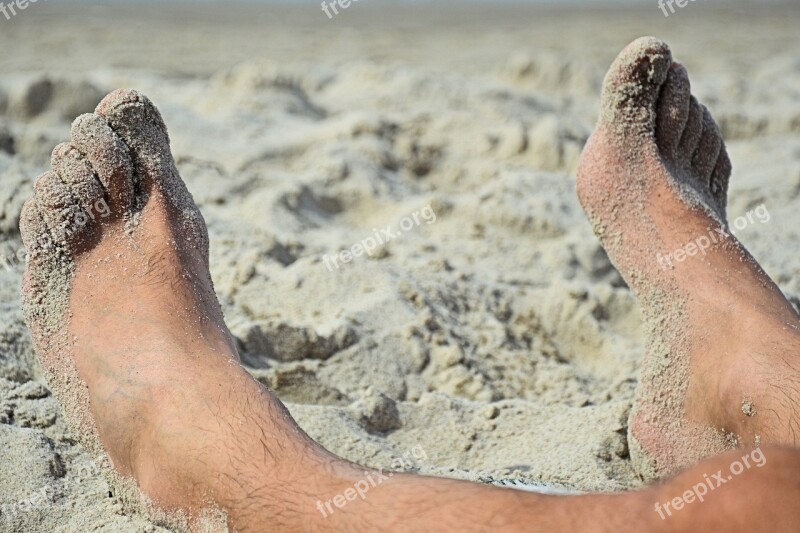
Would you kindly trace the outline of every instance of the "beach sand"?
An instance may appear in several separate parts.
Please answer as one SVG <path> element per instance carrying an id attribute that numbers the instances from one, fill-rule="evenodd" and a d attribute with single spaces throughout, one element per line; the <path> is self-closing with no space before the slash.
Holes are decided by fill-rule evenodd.
<path id="1" fill-rule="evenodd" d="M 333 452 L 361 464 L 485 482 L 504 480 L 550 483 L 583 491 L 618 491 L 642 484 L 628 456 L 627 423 L 643 350 L 643 328 L 637 304 L 592 233 L 575 197 L 575 165 L 596 120 L 602 76 L 618 50 L 636 37 L 650 34 L 665 39 L 689 70 L 695 93 L 711 110 L 723 130 L 734 166 L 728 213 L 737 235 L 796 304 L 800 295 L 800 216 L 795 206 L 800 189 L 800 9 L 788 7 L 713 8 L 694 3 L 666 19 L 657 9 L 587 10 L 369 8 L 366 1 L 329 20 L 319 9 L 201 8 L 80 9 L 39 3 L 0 25 L 0 187 L 0 531 L 166 531 L 126 508 L 75 440 L 43 378 L 20 312 L 19 212 L 55 145 L 68 139 L 70 123 L 116 87 L 139 88 L 159 106 L 170 131 L 178 167 L 208 223 L 215 286 L 248 369 L 284 401 L 303 429 Z M 745 216 L 757 207 L 769 216 Z"/>

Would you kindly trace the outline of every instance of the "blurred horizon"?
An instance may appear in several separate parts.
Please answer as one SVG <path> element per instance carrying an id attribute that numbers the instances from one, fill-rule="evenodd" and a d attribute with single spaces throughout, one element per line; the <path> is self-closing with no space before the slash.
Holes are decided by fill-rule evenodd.
<path id="1" fill-rule="evenodd" d="M 51 72 L 87 71 L 97 67 L 96 49 L 101 46 L 105 66 L 146 68 L 185 74 L 210 73 L 247 61 L 271 59 L 278 62 L 288 56 L 311 63 L 338 64 L 354 54 L 377 61 L 402 61 L 437 67 L 444 64 L 471 72 L 494 68 L 508 60 L 510 55 L 528 50 L 555 56 L 580 49 L 580 61 L 608 64 L 623 45 L 642 35 L 655 35 L 671 43 L 677 55 L 688 56 L 686 42 L 703 42 L 704 49 L 737 49 L 737 62 L 753 64 L 759 60 L 758 51 L 769 45 L 778 51 L 787 47 L 783 33 L 764 31 L 753 39 L 752 27 L 795 28 L 800 1 L 752 0 L 695 0 L 666 18 L 655 0 L 360 0 L 330 19 L 321 8 L 321 0 L 40 0 L 8 21 L 0 15 L 0 45 L 15 51 L 34 34 L 37 48 L 51 52 L 39 54 L 33 63 L 24 54 L 8 53 L 0 57 L 0 69 L 21 72 L 47 68 Z M 714 61 L 715 53 L 696 57 L 696 63 Z M 497 56 L 500 41 L 509 54 Z M 725 33 L 707 31 L 707 27 L 724 28 Z"/>
<path id="2" fill-rule="evenodd" d="M 429 5 L 438 7 L 475 6 L 485 6 L 538 7 L 557 7 L 561 6 L 598 8 L 630 6 L 641 7 L 649 6 L 658 7 L 658 0 L 401 0 L 351 0 L 351 5 L 370 6 L 390 6 L 396 8 L 406 5 L 411 6 Z M 146 4 L 200 4 L 221 6 L 222 2 L 217 0 L 61 0 L 59 2 L 103 5 Z M 225 0 L 224 5 L 263 5 L 297 7 L 314 7 L 322 5 L 322 0 Z M 763 4 L 778 5 L 800 5 L 800 0 L 688 0 L 690 4 L 714 5 L 718 6 L 742 4 L 753 5 Z M 325 0 L 328 4 L 336 0 Z"/>

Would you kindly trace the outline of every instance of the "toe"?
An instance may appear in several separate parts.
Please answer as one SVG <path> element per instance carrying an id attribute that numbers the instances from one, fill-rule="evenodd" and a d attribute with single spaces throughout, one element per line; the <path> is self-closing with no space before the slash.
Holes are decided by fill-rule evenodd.
<path id="1" fill-rule="evenodd" d="M 716 165 L 723 145 L 721 132 L 708 109 L 703 105 L 703 133 L 700 139 L 696 150 L 692 158 L 692 165 L 695 175 L 705 184 L 710 184 L 710 177 Z"/>
<path id="2" fill-rule="evenodd" d="M 70 190 L 73 196 L 83 210 L 94 217 L 99 214 L 101 218 L 106 218 L 111 214 L 110 209 L 106 201 L 104 188 L 95 174 L 88 160 L 71 143 L 64 143 L 57 146 L 52 154 L 51 165 L 62 181 Z"/>
<path id="3" fill-rule="evenodd" d="M 90 219 L 89 215 L 79 205 L 69 189 L 55 172 L 49 171 L 38 178 L 34 184 L 36 203 L 47 228 L 57 244 L 64 246 L 70 246 L 80 241 Z"/>
<path id="4" fill-rule="evenodd" d="M 20 232 L 26 251 L 26 269 L 23 278 L 22 292 L 23 296 L 23 311 L 29 326 L 36 335 L 53 333 L 47 329 L 53 325 L 48 322 L 48 316 L 52 316 L 51 311 L 58 309 L 67 300 L 61 299 L 53 301 L 53 290 L 63 290 L 65 277 L 70 275 L 72 269 L 68 253 L 61 244 L 56 242 L 43 214 L 48 210 L 40 205 L 37 197 L 25 201 L 20 216 Z M 49 342 L 50 338 L 44 337 L 45 342 Z"/>
<path id="5" fill-rule="evenodd" d="M 47 251 L 53 249 L 54 244 L 48 230 L 36 199 L 29 199 L 24 203 L 20 217 L 20 231 L 23 243 L 28 253 L 29 260 L 35 260 L 40 257 Z"/>
<path id="6" fill-rule="evenodd" d="M 723 145 L 711 175 L 710 182 L 710 189 L 713 196 L 719 201 L 723 207 L 726 203 L 730 177 L 732 170 L 732 165 L 726 149 Z"/>
<path id="7" fill-rule="evenodd" d="M 179 176 L 171 151 L 168 132 L 160 113 L 153 103 L 144 95 L 137 91 L 129 89 L 120 89 L 109 94 L 98 106 L 96 112 L 103 117 L 130 149 L 131 158 L 135 169 L 134 176 L 138 188 L 145 193 L 143 200 L 150 191 L 157 191 L 162 197 L 170 201 L 173 208 L 177 210 L 192 242 L 207 255 L 208 245 L 207 229 L 202 217 L 184 183 Z"/>
<path id="8" fill-rule="evenodd" d="M 112 208 L 115 212 L 127 212 L 133 207 L 133 192 L 132 169 L 128 147 L 114 132 L 103 118 L 95 114 L 85 114 L 76 119 L 72 127 L 72 143 L 90 164 L 94 172 L 105 189 Z"/>
<path id="9" fill-rule="evenodd" d="M 699 143 L 702 136 L 704 125 L 704 109 L 693 95 L 690 99 L 690 106 L 689 115 L 677 151 L 677 156 L 686 161 L 691 162 L 691 159 Z"/>
<path id="10" fill-rule="evenodd" d="M 691 97 L 691 87 L 687 71 L 680 63 L 674 63 L 670 69 L 660 95 L 657 108 L 656 129 L 656 139 L 663 154 L 673 156 L 678 146 L 689 116 Z"/>
<path id="11" fill-rule="evenodd" d="M 141 182 L 139 186 L 145 191 L 151 190 L 154 186 L 162 190 L 177 181 L 174 161 L 170 150 L 167 129 L 159 112 L 152 102 L 144 95 L 135 90 L 121 89 L 109 94 L 98 106 L 96 112 L 103 117 L 130 149 L 132 158 L 137 171 L 137 177 Z"/>
<path id="12" fill-rule="evenodd" d="M 653 37 L 644 37 L 633 42 L 621 52 L 612 65 L 605 79 L 603 94 L 603 120 L 608 124 L 613 124 L 621 133 L 633 128 L 638 133 L 643 128 L 648 131 L 654 130 L 655 106 L 661 87 L 666 80 L 672 61 L 671 51 L 665 43 Z"/>

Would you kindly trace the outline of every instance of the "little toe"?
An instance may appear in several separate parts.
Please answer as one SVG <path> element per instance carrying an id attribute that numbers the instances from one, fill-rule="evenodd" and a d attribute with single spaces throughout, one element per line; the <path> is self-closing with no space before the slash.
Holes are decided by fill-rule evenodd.
<path id="1" fill-rule="evenodd" d="M 37 179 L 34 185 L 36 201 L 45 224 L 56 243 L 69 248 L 80 242 L 90 219 L 89 215 L 83 210 L 69 189 L 55 172 L 48 171 Z"/>
<path id="2" fill-rule="evenodd" d="M 31 198 L 24 203 L 20 216 L 20 232 L 23 243 L 28 253 L 29 260 L 36 261 L 47 251 L 53 248 L 53 241 L 43 217 L 38 204 L 35 198 Z"/>
<path id="3" fill-rule="evenodd" d="M 76 119 L 72 127 L 72 144 L 84 156 L 91 166 L 100 182 L 106 190 L 108 199 L 114 212 L 123 213 L 130 211 L 134 204 L 134 194 L 132 174 L 132 166 L 128 147 L 114 132 L 103 118 L 95 114 L 85 114 Z"/>
<path id="4" fill-rule="evenodd" d="M 687 71 L 680 63 L 673 63 L 668 74 L 659 99 L 656 123 L 656 138 L 662 153 L 672 157 L 678 146 L 689 117 L 691 98 L 691 87 Z"/>
<path id="5" fill-rule="evenodd" d="M 726 206 L 729 183 L 732 171 L 732 164 L 724 144 L 723 144 L 710 178 L 710 191 L 713 196 L 723 208 Z"/>

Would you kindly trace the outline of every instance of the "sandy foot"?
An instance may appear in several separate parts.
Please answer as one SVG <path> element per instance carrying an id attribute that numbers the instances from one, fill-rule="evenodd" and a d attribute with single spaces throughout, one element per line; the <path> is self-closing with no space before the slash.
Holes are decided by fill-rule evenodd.
<path id="1" fill-rule="evenodd" d="M 125 479 L 133 479 L 157 509 L 182 512 L 184 520 L 204 519 L 208 500 L 237 497 L 220 472 L 230 472 L 228 456 L 249 457 L 261 453 L 264 434 L 290 448 L 304 442 L 283 408 L 240 367 L 233 339 L 224 323 L 208 272 L 208 238 L 203 220 L 175 169 L 166 129 L 156 108 L 140 92 L 119 90 L 104 98 L 94 114 L 80 116 L 74 123 L 71 142 L 55 148 L 52 169 L 37 180 L 35 197 L 24 206 L 21 230 L 30 254 L 24 285 L 26 317 L 50 384 L 84 444 Z M 261 434 L 250 436 L 237 419 L 259 420 Z M 236 483 L 242 491 L 248 482 L 240 478 Z M 231 441 L 243 449 L 230 450 Z"/>
<path id="2" fill-rule="evenodd" d="M 720 131 L 708 110 L 691 95 L 687 71 L 674 61 L 667 45 L 653 38 L 642 38 L 629 45 L 617 58 L 606 77 L 600 121 L 583 154 L 578 176 L 578 196 L 608 254 L 640 301 L 649 334 L 645 359 L 629 428 L 631 455 L 637 470 L 646 480 L 667 475 L 739 443 L 759 443 L 765 436 L 757 423 L 742 413 L 742 400 L 755 394 L 763 404 L 769 403 L 770 378 L 776 372 L 772 367 L 785 349 L 798 346 L 796 335 L 797 317 L 790 304 L 738 241 L 729 232 L 726 219 L 726 197 L 731 166 Z M 764 339 L 772 335 L 781 341 L 768 348 Z M 774 440 L 792 442 L 790 431 Z"/>

